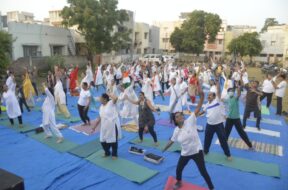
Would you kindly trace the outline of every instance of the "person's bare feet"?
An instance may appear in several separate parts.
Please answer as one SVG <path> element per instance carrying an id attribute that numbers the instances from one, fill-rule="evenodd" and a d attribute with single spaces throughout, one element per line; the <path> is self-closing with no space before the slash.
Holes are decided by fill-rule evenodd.
<path id="1" fill-rule="evenodd" d="M 116 156 L 112 156 L 112 160 L 117 160 L 117 157 Z"/>
<path id="2" fill-rule="evenodd" d="M 230 156 L 228 157 L 227 158 L 228 161 L 232 161 L 232 156 Z"/>
<path id="3" fill-rule="evenodd" d="M 159 142 L 155 142 L 154 145 L 154 146 L 158 147 L 159 146 Z"/>
<path id="4" fill-rule="evenodd" d="M 61 138 L 57 138 L 59 139 L 55 142 L 58 144 L 63 142 L 64 140 L 64 138 L 62 136 Z"/>
<path id="5" fill-rule="evenodd" d="M 50 135 L 45 135 L 45 137 L 43 138 L 47 139 L 53 137 Z"/>

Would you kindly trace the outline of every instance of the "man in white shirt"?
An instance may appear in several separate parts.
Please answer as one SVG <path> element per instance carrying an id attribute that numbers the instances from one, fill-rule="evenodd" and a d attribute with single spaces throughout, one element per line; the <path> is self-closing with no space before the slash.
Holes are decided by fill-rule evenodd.
<path id="1" fill-rule="evenodd" d="M 205 133 L 204 146 L 204 153 L 207 154 L 209 153 L 210 146 L 213 139 L 214 133 L 216 133 L 220 142 L 220 144 L 228 160 L 232 159 L 226 137 L 225 133 L 224 124 L 225 119 L 226 121 L 225 114 L 225 109 L 223 103 L 221 102 L 221 98 L 220 87 L 218 79 L 216 79 L 217 91 L 217 93 L 211 92 L 208 95 L 208 101 L 205 106 L 204 104 L 204 109 L 202 109 L 206 112 L 207 122 Z"/>
<path id="2" fill-rule="evenodd" d="M 80 117 L 84 124 L 82 125 L 90 125 L 90 118 L 88 116 L 88 112 L 91 101 L 91 94 L 88 88 L 88 84 L 85 82 L 83 82 L 79 97 L 78 102 L 78 110 Z"/>
<path id="3" fill-rule="evenodd" d="M 263 94 L 260 99 L 261 102 L 266 97 L 267 97 L 267 101 L 266 106 L 268 109 L 271 103 L 273 94 L 275 90 L 275 89 L 272 83 L 272 76 L 269 74 L 268 74 L 262 85 L 262 90 Z"/>
<path id="4" fill-rule="evenodd" d="M 286 75 L 282 73 L 280 73 L 280 74 L 275 77 L 274 77 L 273 81 L 273 85 L 275 89 L 276 89 L 275 94 L 277 98 L 277 108 L 276 115 L 281 115 L 282 113 L 282 100 L 285 94 L 285 92 L 287 85 L 286 79 Z M 279 80 L 278 84 L 276 84 L 276 79 L 280 79 Z"/>

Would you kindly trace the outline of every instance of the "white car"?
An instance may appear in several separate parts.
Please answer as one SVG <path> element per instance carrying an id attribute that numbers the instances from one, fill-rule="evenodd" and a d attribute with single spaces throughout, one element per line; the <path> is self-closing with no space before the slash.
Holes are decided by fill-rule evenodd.
<path id="1" fill-rule="evenodd" d="M 147 54 L 145 55 L 141 58 L 140 59 L 141 61 L 145 61 L 148 62 L 146 61 L 151 62 L 157 62 L 161 63 L 162 61 L 162 55 L 160 54 Z"/>

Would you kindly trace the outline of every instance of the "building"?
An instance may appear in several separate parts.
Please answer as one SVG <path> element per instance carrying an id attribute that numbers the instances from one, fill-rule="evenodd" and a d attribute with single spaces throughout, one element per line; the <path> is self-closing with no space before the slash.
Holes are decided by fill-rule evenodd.
<path id="1" fill-rule="evenodd" d="M 135 30 L 134 36 L 135 41 L 134 42 L 134 53 L 139 54 L 158 53 L 159 51 L 159 38 L 160 34 L 159 33 L 160 31 L 158 27 L 156 26 L 149 26 L 149 24 L 143 23 L 135 23 L 134 31 Z"/>
<path id="2" fill-rule="evenodd" d="M 34 14 L 32 13 L 27 12 L 13 11 L 9 11 L 11 12 L 7 12 L 7 22 L 18 22 L 29 23 L 33 23 L 34 19 Z"/>
<path id="3" fill-rule="evenodd" d="M 206 55 L 217 56 L 222 56 L 224 55 L 225 45 L 224 47 L 225 33 L 227 28 L 227 24 L 226 21 L 222 21 L 221 27 L 219 32 L 217 34 L 216 38 L 214 42 L 210 43 L 207 41 L 205 42 L 204 47 L 204 52 Z"/>
<path id="4" fill-rule="evenodd" d="M 64 26 L 62 24 L 63 19 L 60 15 L 62 10 L 53 10 L 49 11 L 49 21 L 52 26 L 60 27 Z M 48 21 L 48 19 L 45 20 Z"/>
<path id="5" fill-rule="evenodd" d="M 284 68 L 288 68 L 288 25 L 286 25 L 284 29 L 285 31 L 285 39 L 283 53 L 283 66 Z"/>
<path id="6" fill-rule="evenodd" d="M 75 41 L 73 33 L 68 29 L 61 28 L 39 24 L 20 23 L 14 22 L 8 22 L 8 31 L 12 36 L 14 40 L 13 43 L 12 56 L 13 60 L 17 60 L 18 58 L 31 56 L 32 57 L 50 56 L 57 55 L 76 55 Z"/>
<path id="7" fill-rule="evenodd" d="M 152 24 L 158 27 L 159 27 L 160 31 L 160 35 L 159 46 L 161 52 L 174 52 L 175 50 L 173 46 L 171 45 L 170 41 L 170 37 L 171 35 L 174 31 L 176 27 L 180 28 L 183 22 L 183 20 L 179 20 L 175 21 L 171 21 L 155 22 Z"/>
<path id="8" fill-rule="evenodd" d="M 224 47 L 225 53 L 227 53 L 229 52 L 228 47 L 229 43 L 235 38 L 236 38 L 245 33 L 250 33 L 257 32 L 257 30 L 256 26 L 240 25 L 228 25 L 226 29 L 224 40 Z"/>
<path id="9" fill-rule="evenodd" d="M 285 60 L 287 56 L 288 50 L 287 37 L 288 25 L 281 25 L 277 26 L 272 26 L 268 27 L 266 32 L 260 34 L 260 38 L 263 48 L 263 49 L 260 55 L 260 58 L 256 59 L 258 60 L 271 63 L 275 63 L 276 62 Z"/>

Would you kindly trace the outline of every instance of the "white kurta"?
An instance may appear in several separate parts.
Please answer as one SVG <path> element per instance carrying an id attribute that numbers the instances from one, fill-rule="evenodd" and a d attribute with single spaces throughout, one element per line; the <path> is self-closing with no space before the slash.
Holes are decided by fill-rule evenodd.
<path id="1" fill-rule="evenodd" d="M 93 74 L 91 66 L 87 65 L 86 74 L 86 80 L 88 84 L 89 85 L 93 80 Z"/>
<path id="2" fill-rule="evenodd" d="M 118 116 L 116 104 L 115 105 L 111 99 L 106 105 L 101 105 L 99 111 L 100 119 L 101 119 L 100 138 L 100 142 L 113 143 L 117 141 L 116 136 L 116 131 L 115 127 L 117 126 L 118 132 L 118 134 L 121 134 L 121 131 L 119 131 L 120 121 Z M 120 135 L 118 135 L 118 138 L 121 138 Z"/>
<path id="3" fill-rule="evenodd" d="M 43 115 L 42 122 L 43 125 L 51 125 L 51 122 L 53 126 L 56 126 L 55 113 L 55 101 L 53 96 L 48 89 L 48 88 L 45 89 L 46 97 L 43 103 L 42 107 L 42 111 Z"/>
<path id="4" fill-rule="evenodd" d="M 173 112 L 171 113 L 182 112 L 182 104 L 180 95 L 181 93 L 180 94 L 180 89 L 179 85 L 175 84 L 177 85 L 171 86 L 170 87 L 166 92 L 170 92 L 170 93 L 169 110 Z M 178 100 L 173 110 L 172 111 L 172 107 L 174 103 L 177 99 L 178 96 Z M 174 87 L 174 91 L 173 89 Z"/>
<path id="5" fill-rule="evenodd" d="M 136 116 L 134 115 L 138 115 L 138 106 L 125 99 L 125 95 L 127 95 L 130 99 L 134 101 L 138 101 L 137 95 L 133 89 L 133 85 L 130 85 L 129 87 L 124 90 L 125 91 L 119 94 L 118 100 L 122 101 L 123 102 L 123 106 L 120 112 L 120 116 L 123 118 L 132 118 Z"/>
<path id="6" fill-rule="evenodd" d="M 9 89 L 8 91 L 3 93 L 3 99 L 6 105 L 6 111 L 9 118 L 12 119 L 16 118 L 20 116 L 21 116 L 21 112 L 19 104 L 16 96 L 14 91 L 13 91 Z"/>
<path id="7" fill-rule="evenodd" d="M 153 91 L 156 92 L 157 92 L 161 90 L 160 80 L 159 79 L 159 75 L 155 75 L 153 78 Z"/>
<path id="8" fill-rule="evenodd" d="M 56 104 L 61 105 L 65 105 L 66 103 L 66 96 L 64 91 L 63 88 L 62 82 L 59 80 L 58 80 L 54 88 L 54 92 L 55 100 Z"/>
<path id="9" fill-rule="evenodd" d="M 182 101 L 182 106 L 187 105 L 188 94 L 187 90 L 182 96 L 181 99 L 182 97 L 181 103 Z M 188 87 L 187 83 L 185 81 L 182 81 L 181 85 L 180 83 L 180 89 L 181 93 L 185 91 Z"/>
<path id="10" fill-rule="evenodd" d="M 16 84 L 13 79 L 12 76 L 9 76 L 6 81 L 6 84 L 9 90 L 13 90 L 11 91 L 15 92 Z"/>
<path id="11" fill-rule="evenodd" d="M 151 79 L 147 77 L 148 78 L 144 78 L 143 81 L 142 91 L 147 99 L 150 100 L 151 103 L 154 104 L 153 97 L 153 91 L 151 85 Z"/>
<path id="12" fill-rule="evenodd" d="M 94 83 L 96 84 L 94 85 L 102 85 L 103 83 L 103 77 L 101 67 L 102 66 L 98 67 L 97 72 L 96 70 L 96 75 Z"/>

